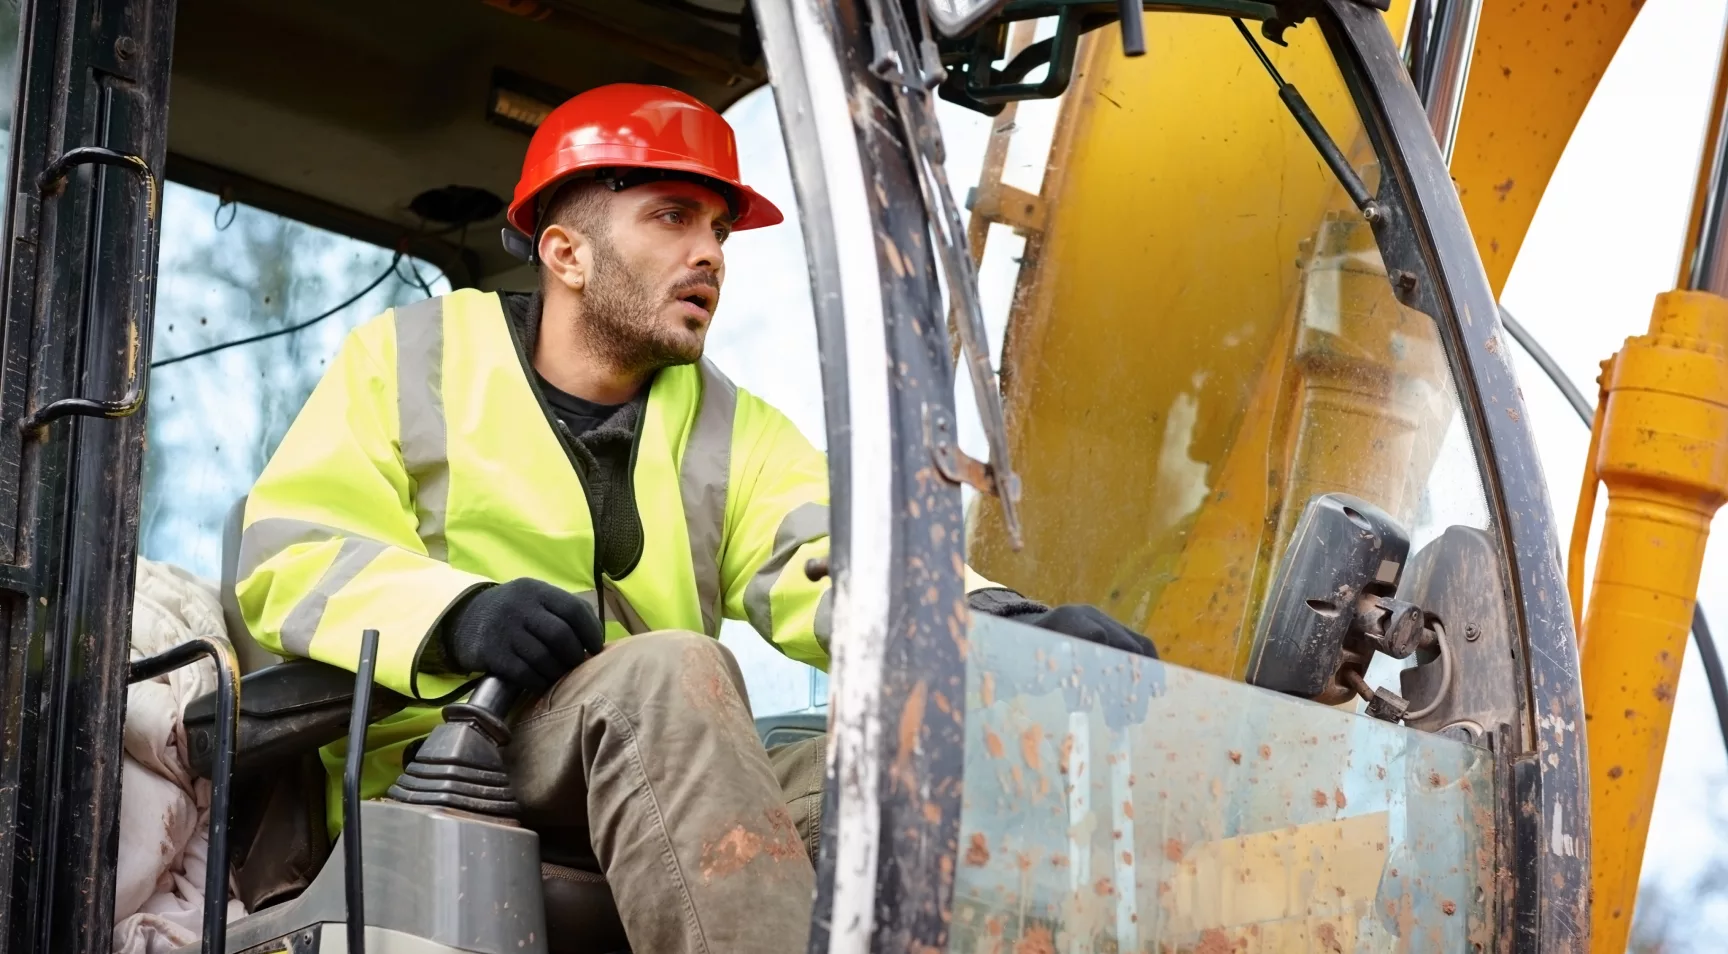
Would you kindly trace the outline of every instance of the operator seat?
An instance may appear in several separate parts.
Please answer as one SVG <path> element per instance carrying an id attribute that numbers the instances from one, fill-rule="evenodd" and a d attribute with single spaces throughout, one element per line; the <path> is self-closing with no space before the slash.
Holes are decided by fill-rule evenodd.
<path id="1" fill-rule="evenodd" d="M 309 658 L 281 661 L 254 640 L 241 619 L 234 592 L 241 524 L 245 503 L 244 497 L 230 509 L 223 539 L 221 596 L 230 636 L 247 674 L 241 681 L 239 729 L 233 773 L 234 808 L 231 826 L 238 894 L 251 912 L 295 900 L 331 856 L 331 844 L 325 828 L 325 772 L 316 750 L 346 735 L 353 696 L 353 673 Z M 615 954 L 628 948 L 611 890 L 602 874 L 543 860 L 540 866 L 549 954 Z M 215 700 L 213 692 L 190 703 L 184 717 L 194 774 L 209 778 L 214 752 Z M 413 700 L 377 685 L 373 692 L 370 720 L 375 722 L 407 707 Z M 231 936 L 242 922 L 230 926 Z"/>

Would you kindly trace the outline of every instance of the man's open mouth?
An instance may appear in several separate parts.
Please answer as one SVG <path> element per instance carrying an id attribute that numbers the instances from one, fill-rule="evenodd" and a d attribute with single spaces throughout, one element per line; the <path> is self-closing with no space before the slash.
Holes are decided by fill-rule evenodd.
<path id="1" fill-rule="evenodd" d="M 678 296 L 677 300 L 692 304 L 707 313 L 712 314 L 718 297 L 718 292 L 710 287 L 705 286 L 692 289 L 682 295 Z"/>

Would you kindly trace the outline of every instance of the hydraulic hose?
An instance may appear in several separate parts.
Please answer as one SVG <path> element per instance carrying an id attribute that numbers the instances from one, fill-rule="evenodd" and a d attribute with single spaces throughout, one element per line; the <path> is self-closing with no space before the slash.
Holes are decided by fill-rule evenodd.
<path id="1" fill-rule="evenodd" d="M 1567 400 L 1586 427 L 1592 427 L 1595 410 L 1591 403 L 1562 370 L 1556 361 L 1502 305 L 1500 317 L 1509 334 L 1531 357 Z M 1725 671 L 1702 605 L 1695 600 L 1691 627 L 1693 639 L 1705 671 L 1724 744 L 1728 747 L 1728 675 Z"/>

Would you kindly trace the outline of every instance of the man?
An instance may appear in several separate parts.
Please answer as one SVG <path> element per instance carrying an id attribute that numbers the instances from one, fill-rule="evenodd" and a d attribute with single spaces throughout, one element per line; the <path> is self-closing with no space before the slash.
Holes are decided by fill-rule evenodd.
<path id="1" fill-rule="evenodd" d="M 721 617 L 745 619 L 790 658 L 826 667 L 830 583 L 806 578 L 805 562 L 827 554 L 827 463 L 781 414 L 729 381 L 701 355 L 725 278 L 723 245 L 730 231 L 780 223 L 775 206 L 739 181 L 732 129 L 705 104 L 671 89 L 621 84 L 586 92 L 553 111 L 534 135 L 508 216 L 541 268 L 535 296 L 464 291 L 395 310 L 354 330 L 257 483 L 247 508 L 236 592 L 249 626 L 266 647 L 353 668 L 362 629 L 379 629 L 378 683 L 430 703 L 459 692 L 480 672 L 542 694 L 518 717 L 507 755 L 524 822 L 540 833 L 545 857 L 605 872 L 635 951 L 792 952 L 805 948 L 824 765 L 821 739 L 765 753 L 754 732 L 738 667 L 716 638 Z M 1151 644 L 1088 607 L 1048 608 L 969 576 L 975 607 L 1148 654 Z M 364 795 L 379 797 L 402 769 L 405 752 L 438 722 L 435 707 L 412 708 L 371 728 Z M 340 774 L 341 746 L 325 753 L 334 785 Z"/>

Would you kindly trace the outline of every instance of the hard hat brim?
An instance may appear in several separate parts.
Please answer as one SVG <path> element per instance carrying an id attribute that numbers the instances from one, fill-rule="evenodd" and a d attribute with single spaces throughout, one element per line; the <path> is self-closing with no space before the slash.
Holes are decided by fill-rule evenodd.
<path id="1" fill-rule="evenodd" d="M 737 214 L 731 230 L 739 231 L 776 225 L 784 222 L 784 214 L 772 201 L 742 182 L 717 174 L 713 168 L 704 164 L 668 157 L 646 157 L 641 149 L 620 150 L 620 161 L 607 161 L 590 150 L 584 157 L 590 160 L 583 169 L 570 170 L 555 177 L 549 174 L 558 167 L 558 156 L 552 156 L 544 163 L 547 181 L 532 193 L 518 198 L 509 208 L 507 218 L 511 225 L 523 234 L 532 238 L 536 232 L 537 199 L 573 178 L 604 169 L 652 169 L 687 173 L 694 177 L 710 181 L 729 193 Z"/>

